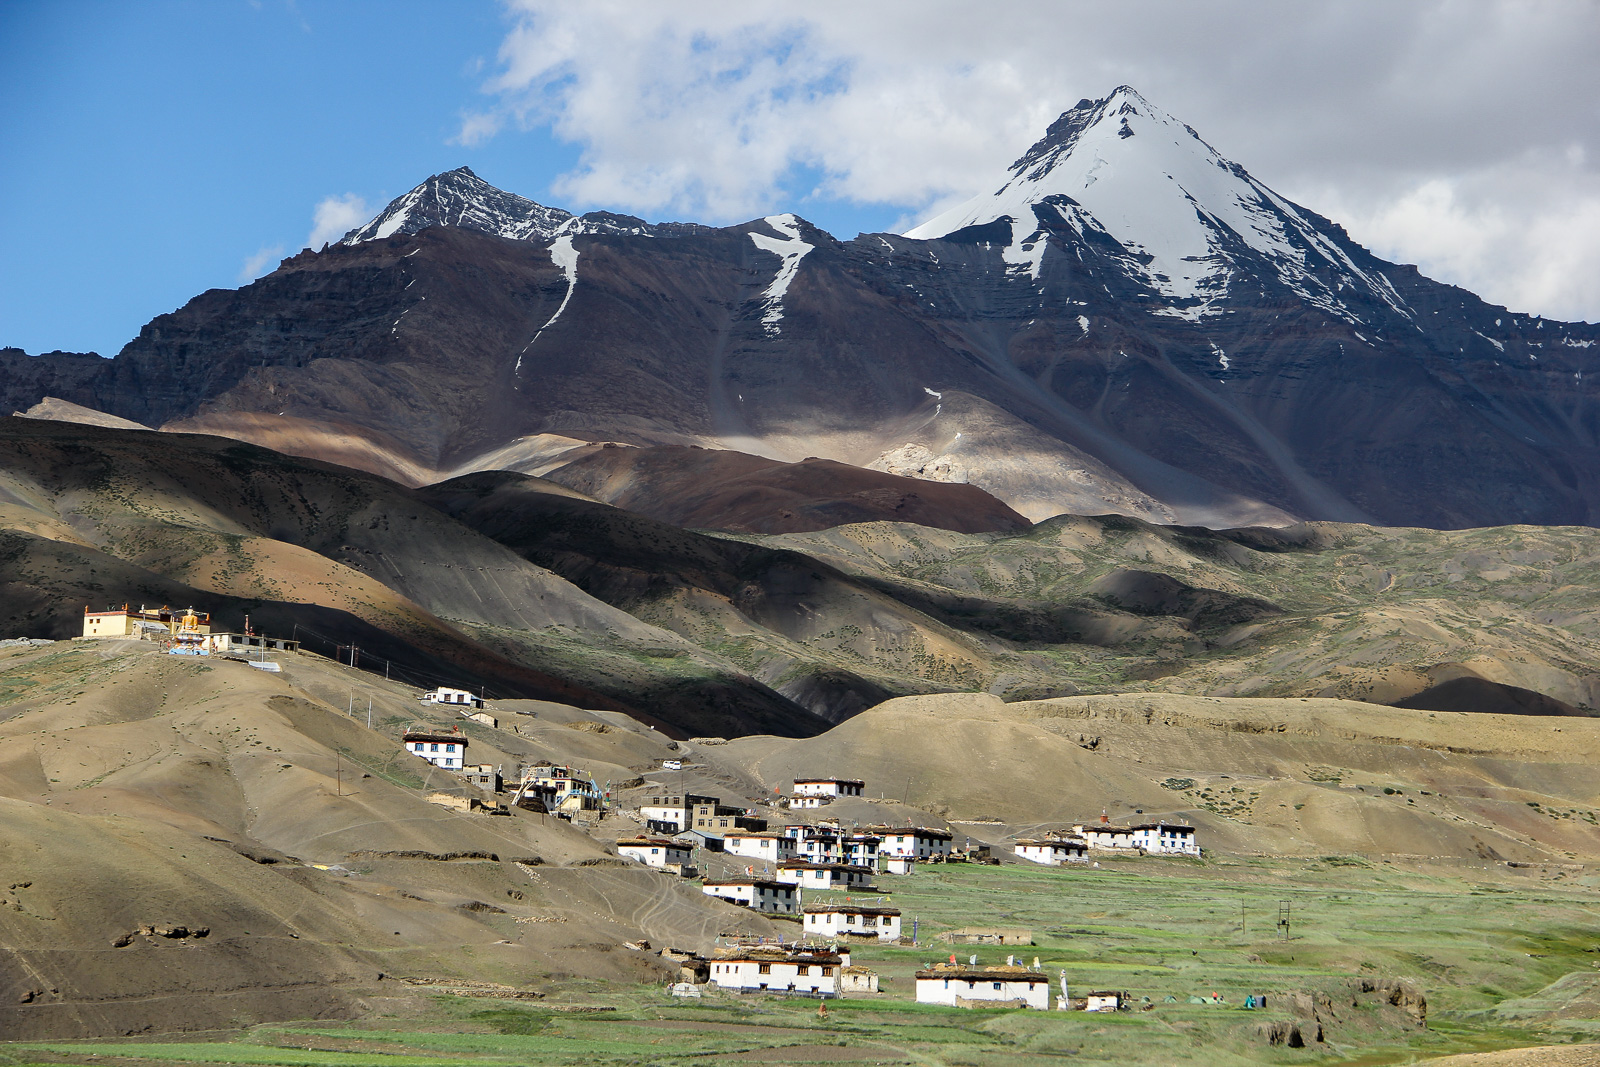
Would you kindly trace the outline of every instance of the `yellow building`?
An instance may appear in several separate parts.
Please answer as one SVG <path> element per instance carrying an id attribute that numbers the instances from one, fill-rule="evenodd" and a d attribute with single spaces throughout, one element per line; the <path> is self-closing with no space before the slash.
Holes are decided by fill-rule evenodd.
<path id="1" fill-rule="evenodd" d="M 164 640 L 172 637 L 182 630 L 188 633 L 210 634 L 209 613 L 190 610 L 177 611 L 164 606 L 157 609 L 142 608 L 134 610 L 125 604 L 122 608 L 92 613 L 86 605 L 82 637 L 101 638 Z"/>

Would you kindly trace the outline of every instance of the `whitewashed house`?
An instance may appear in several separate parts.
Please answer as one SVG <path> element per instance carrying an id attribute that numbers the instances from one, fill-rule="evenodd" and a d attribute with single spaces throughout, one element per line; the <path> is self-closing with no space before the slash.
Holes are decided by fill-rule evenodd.
<path id="1" fill-rule="evenodd" d="M 876 867 L 881 839 L 872 834 L 852 834 L 841 839 L 842 851 L 841 862 L 859 866 Z"/>
<path id="2" fill-rule="evenodd" d="M 777 872 L 779 881 L 814 890 L 859 890 L 868 888 L 875 873 L 874 869 L 842 864 L 829 863 L 817 864 L 798 859 L 779 864 Z"/>
<path id="3" fill-rule="evenodd" d="M 1020 967 L 989 967 L 940 964 L 931 969 L 915 972 L 916 998 L 918 1003 L 965 1005 L 978 1001 L 1017 1002 L 1030 1009 L 1047 1010 L 1049 1006 L 1049 979 L 1045 974 Z"/>
<path id="4" fill-rule="evenodd" d="M 844 779 L 794 779 L 793 784 L 794 797 L 861 797 L 864 789 L 864 782 L 860 780 Z"/>
<path id="5" fill-rule="evenodd" d="M 1186 855 L 1199 856 L 1201 851 L 1197 843 L 1194 826 L 1174 823 L 1154 822 L 1132 826 L 1133 846 L 1149 854 L 1164 855 Z"/>
<path id="6" fill-rule="evenodd" d="M 830 938 L 845 936 L 867 937 L 886 942 L 897 941 L 901 935 L 901 912 L 897 908 L 835 904 L 811 904 L 803 906 L 803 928 L 806 936 Z"/>
<path id="7" fill-rule="evenodd" d="M 796 796 L 789 798 L 788 807 L 794 810 L 819 809 L 833 802 L 833 796 L 808 795 L 804 796 Z"/>
<path id="8" fill-rule="evenodd" d="M 1126 994 L 1115 991 L 1098 991 L 1087 994 L 1084 1011 L 1091 1012 L 1115 1012 L 1119 1010 Z"/>
<path id="9" fill-rule="evenodd" d="M 469 691 L 445 687 L 441 687 L 433 691 L 424 693 L 419 699 L 425 702 L 444 705 L 482 708 L 485 703 L 482 699 Z"/>
<path id="10" fill-rule="evenodd" d="M 813 863 L 845 863 L 845 851 L 842 838 L 835 834 L 824 832 L 808 832 L 796 841 L 798 857 Z"/>
<path id="11" fill-rule="evenodd" d="M 636 860 L 652 867 L 663 868 L 688 865 L 691 859 L 691 850 L 687 845 L 661 838 L 640 838 L 617 840 L 616 845 L 617 854 L 624 858 Z"/>
<path id="12" fill-rule="evenodd" d="M 788 953 L 781 949 L 756 948 L 744 950 L 733 950 L 711 961 L 709 981 L 722 988 L 746 992 L 790 993 L 828 997 L 838 995 L 841 969 L 848 965 L 848 958 L 828 952 Z"/>
<path id="13" fill-rule="evenodd" d="M 916 862 L 915 857 L 907 856 L 890 855 L 883 858 L 883 868 L 886 873 L 898 875 L 909 875 L 914 873 Z"/>
<path id="14" fill-rule="evenodd" d="M 723 837 L 723 850 L 729 854 L 751 858 L 776 866 L 796 857 L 795 839 L 776 833 L 730 832 Z"/>
<path id="15" fill-rule="evenodd" d="M 1073 835 L 1083 838 L 1090 849 L 1114 851 L 1118 850 L 1131 851 L 1136 848 L 1133 827 L 1115 826 L 1111 824 L 1107 815 L 1102 814 L 1098 823 L 1073 825 Z"/>
<path id="16" fill-rule="evenodd" d="M 757 911 L 770 914 L 796 914 L 799 909 L 799 890 L 795 885 L 762 879 L 747 878 L 704 882 L 701 888 L 704 894 Z"/>
<path id="17" fill-rule="evenodd" d="M 953 835 L 947 831 L 920 827 L 891 828 L 875 827 L 872 831 L 882 839 L 879 848 L 880 853 L 890 856 L 908 856 L 914 859 L 929 859 L 936 855 L 947 856 L 952 852 Z"/>
<path id="18" fill-rule="evenodd" d="M 1039 839 L 1019 839 L 1014 848 L 1016 855 L 1025 860 L 1048 866 L 1060 866 L 1069 862 L 1088 862 L 1088 843 L 1081 838 L 1043 838 Z"/>
<path id="19" fill-rule="evenodd" d="M 434 766 L 458 772 L 464 768 L 468 739 L 455 727 L 448 731 L 438 731 L 423 729 L 407 729 L 402 736 L 403 746 L 413 754 L 428 761 Z"/>

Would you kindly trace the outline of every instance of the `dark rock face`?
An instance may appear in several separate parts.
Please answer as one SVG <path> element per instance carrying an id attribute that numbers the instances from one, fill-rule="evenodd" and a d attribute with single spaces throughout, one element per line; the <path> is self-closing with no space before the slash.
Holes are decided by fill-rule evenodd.
<path id="1" fill-rule="evenodd" d="M 153 321 L 110 364 L 88 365 L 79 357 L 0 357 L 8 404 L 19 410 L 48 394 L 154 426 L 199 417 L 197 428 L 255 439 L 228 421 L 245 413 L 335 424 L 441 479 L 530 434 L 660 445 L 710 444 L 797 460 L 812 456 L 865 466 L 914 439 L 959 461 L 971 483 L 1001 495 L 994 471 L 1057 449 L 1062 504 L 1014 505 L 1035 521 L 1055 511 L 1119 511 L 1214 527 L 1314 518 L 1442 528 L 1506 524 L 1591 524 L 1600 514 L 1600 413 L 1591 386 L 1600 327 L 1517 315 L 1370 255 L 1333 223 L 1282 200 L 1128 90 L 1068 111 L 1011 171 L 1017 202 L 977 203 L 970 221 L 924 241 L 880 233 L 841 242 L 789 215 L 726 228 L 656 224 L 600 213 L 579 218 L 498 191 L 464 170 L 432 178 L 337 247 L 293 257 L 271 275 L 238 291 L 212 291 Z M 1089 152 L 1146 152 L 1159 133 L 1178 145 L 1201 256 L 1162 261 L 1091 210 L 1104 183 L 1085 190 L 1063 178 Z M 967 396 L 1007 423 L 1003 447 L 954 417 L 941 395 Z"/>
<path id="2" fill-rule="evenodd" d="M 105 371 L 105 361 L 95 353 L 75 353 L 53 352 L 30 358 L 21 348 L 0 348 L 0 415 L 8 415 L 16 411 L 23 411 L 47 396 L 81 395 L 97 377 Z"/>

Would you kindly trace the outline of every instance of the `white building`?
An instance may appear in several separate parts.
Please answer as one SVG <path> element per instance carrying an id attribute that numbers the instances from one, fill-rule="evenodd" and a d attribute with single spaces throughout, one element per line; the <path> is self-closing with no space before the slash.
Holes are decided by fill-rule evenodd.
<path id="1" fill-rule="evenodd" d="M 841 837 L 835 834 L 824 832 L 807 832 L 795 842 L 798 857 L 813 863 L 845 863 L 845 849 Z"/>
<path id="2" fill-rule="evenodd" d="M 649 866 L 663 868 L 674 865 L 681 866 L 690 864 L 691 852 L 688 846 L 665 839 L 655 838 L 636 838 L 616 841 L 618 856 L 639 861 Z"/>
<path id="3" fill-rule="evenodd" d="M 833 796 L 795 796 L 789 799 L 789 808 L 797 810 L 802 809 L 819 809 L 833 802 Z"/>
<path id="4" fill-rule="evenodd" d="M 1088 843 L 1080 838 L 1044 838 L 1040 839 L 1021 839 L 1016 842 L 1014 851 L 1020 858 L 1043 865 L 1059 866 L 1069 862 L 1087 862 Z"/>
<path id="5" fill-rule="evenodd" d="M 1085 1012 L 1114 1012 L 1119 1010 L 1125 994 L 1114 991 L 1096 991 L 1088 994 L 1086 998 Z"/>
<path id="6" fill-rule="evenodd" d="M 953 835 L 947 831 L 918 827 L 900 828 L 874 828 L 874 832 L 881 838 L 879 852 L 888 856 L 908 856 L 914 859 L 928 859 L 936 855 L 948 856 L 952 850 Z"/>
<path id="7" fill-rule="evenodd" d="M 1019 1002 L 1029 1009 L 1047 1010 L 1049 1005 L 1049 979 L 1045 974 L 1018 967 L 979 967 L 940 964 L 931 969 L 916 972 L 916 1000 L 920 1003 L 954 1005 L 976 1001 Z"/>
<path id="8" fill-rule="evenodd" d="M 1199 856 L 1201 851 L 1197 843 L 1194 826 L 1174 823 L 1155 822 L 1136 825 L 1132 827 L 1134 847 L 1150 854 L 1167 855 L 1173 854 Z"/>
<path id="9" fill-rule="evenodd" d="M 1103 813 L 1098 824 L 1073 825 L 1073 834 L 1084 839 L 1091 850 L 1119 850 L 1130 851 L 1135 849 L 1133 828 L 1111 825 L 1108 817 Z"/>
<path id="10" fill-rule="evenodd" d="M 412 729 L 405 731 L 402 739 L 404 747 L 409 751 L 436 766 L 455 771 L 461 771 L 465 765 L 465 756 L 468 740 L 456 727 L 449 731 L 435 731 Z"/>
<path id="11" fill-rule="evenodd" d="M 809 937 L 839 937 L 843 936 L 872 937 L 885 942 L 897 941 L 901 935 L 901 913 L 899 909 L 884 907 L 826 904 L 812 904 L 802 907 L 804 932 Z"/>
<path id="12" fill-rule="evenodd" d="M 844 779 L 795 779 L 792 784 L 795 797 L 858 797 L 863 794 L 864 782 L 860 780 Z"/>
<path id="13" fill-rule="evenodd" d="M 799 891 L 794 885 L 761 879 L 747 878 L 703 883 L 702 888 L 703 893 L 743 907 L 769 914 L 797 914 L 799 906 Z"/>
<path id="14" fill-rule="evenodd" d="M 444 687 L 423 694 L 419 699 L 429 703 L 479 708 L 483 707 L 483 700 L 469 691 Z"/>
<path id="15" fill-rule="evenodd" d="M 881 843 L 881 839 L 871 834 L 853 834 L 841 839 L 842 850 L 841 861 L 850 864 L 859 866 L 876 867 Z"/>
<path id="16" fill-rule="evenodd" d="M 848 963 L 848 958 L 824 952 L 790 954 L 780 949 L 757 948 L 748 950 L 735 950 L 710 962 L 710 982 L 730 990 L 833 996 L 838 994 L 840 972 Z"/>
<path id="17" fill-rule="evenodd" d="M 909 875 L 914 873 L 916 858 L 909 856 L 886 856 L 883 861 L 883 866 L 886 873 L 898 875 Z"/>
<path id="18" fill-rule="evenodd" d="M 869 886 L 875 871 L 870 868 L 830 863 L 816 864 L 801 860 L 792 860 L 779 865 L 777 875 L 779 881 L 815 890 L 860 890 Z"/>
<path id="19" fill-rule="evenodd" d="M 784 835 L 774 833 L 730 832 L 723 837 L 724 849 L 727 853 L 756 859 L 776 866 L 796 857 L 795 840 Z"/>

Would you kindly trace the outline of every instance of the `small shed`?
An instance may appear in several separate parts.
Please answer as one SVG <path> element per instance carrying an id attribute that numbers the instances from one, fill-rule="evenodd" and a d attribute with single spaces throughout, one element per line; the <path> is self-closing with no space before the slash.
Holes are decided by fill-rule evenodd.
<path id="1" fill-rule="evenodd" d="M 878 973 L 866 967 L 851 966 L 842 968 L 839 990 L 843 993 L 879 993 L 879 978 Z"/>

